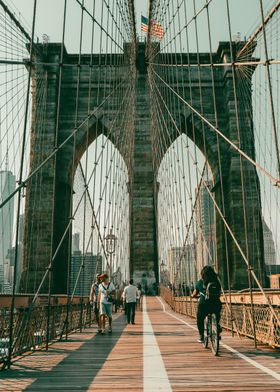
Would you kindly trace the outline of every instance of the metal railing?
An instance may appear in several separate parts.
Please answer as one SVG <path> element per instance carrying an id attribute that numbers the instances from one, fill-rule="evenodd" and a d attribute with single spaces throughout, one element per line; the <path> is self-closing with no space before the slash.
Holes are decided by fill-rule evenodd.
<path id="1" fill-rule="evenodd" d="M 255 324 L 255 337 L 257 342 L 269 345 L 270 346 L 280 348 L 280 326 L 271 311 L 268 305 L 262 304 L 254 304 L 254 320 L 252 313 L 252 306 L 248 303 L 233 303 L 230 308 L 223 303 L 223 306 L 221 316 L 221 326 L 225 329 L 231 330 L 241 336 L 245 336 L 249 338 L 254 338 L 254 322 Z M 195 318 L 197 311 L 198 301 L 186 296 L 175 296 L 170 289 L 162 286 L 160 291 L 160 295 L 175 312 Z M 276 314 L 280 317 L 280 305 L 273 305 Z"/>
<path id="2" fill-rule="evenodd" d="M 78 330 L 81 331 L 86 327 L 91 326 L 94 321 L 91 307 L 86 297 L 75 297 L 69 304 L 64 296 L 52 296 L 52 302 L 49 304 L 44 296 L 40 296 L 38 305 L 26 305 L 31 297 L 25 296 L 18 296 L 17 300 L 18 304 L 14 310 L 11 352 L 9 355 L 10 318 L 10 307 L 8 306 L 9 298 L 0 296 L 0 362 L 4 368 L 7 361 L 10 363 L 12 358 L 37 349 L 47 348 L 50 343 L 67 338 L 68 333 Z"/>

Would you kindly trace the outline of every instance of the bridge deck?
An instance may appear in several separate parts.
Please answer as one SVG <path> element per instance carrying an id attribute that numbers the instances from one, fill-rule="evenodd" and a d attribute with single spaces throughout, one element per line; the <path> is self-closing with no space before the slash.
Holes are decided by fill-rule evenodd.
<path id="1" fill-rule="evenodd" d="M 174 313 L 157 298 L 148 297 L 142 313 L 137 312 L 136 325 L 126 325 L 124 315 L 118 315 L 114 321 L 114 330 L 112 335 L 99 336 L 95 334 L 96 329 L 89 329 L 81 333 L 72 334 L 67 342 L 60 342 L 53 344 L 48 352 L 39 351 L 18 359 L 10 371 L 5 371 L 0 374 L 0 390 L 9 391 L 31 390 L 36 391 L 71 391 L 75 390 L 90 391 L 178 391 L 280 391 L 280 352 L 266 347 L 253 348 L 253 342 L 247 339 L 232 338 L 229 333 L 223 333 L 221 352 L 219 357 L 215 357 L 199 343 L 196 342 L 197 336 L 195 321 Z"/>

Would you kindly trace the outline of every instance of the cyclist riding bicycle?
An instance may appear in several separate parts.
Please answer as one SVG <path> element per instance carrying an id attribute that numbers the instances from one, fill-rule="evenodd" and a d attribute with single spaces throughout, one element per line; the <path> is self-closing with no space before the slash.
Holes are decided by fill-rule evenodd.
<path id="1" fill-rule="evenodd" d="M 222 305 L 220 300 L 221 290 L 221 286 L 219 282 L 218 277 L 214 270 L 211 266 L 205 266 L 201 271 L 201 278 L 196 284 L 195 289 L 191 297 L 192 298 L 199 297 L 199 302 L 197 312 L 197 325 L 199 333 L 199 337 L 198 342 L 204 343 L 204 321 L 207 315 L 211 313 L 215 313 L 218 325 L 219 332 L 220 334 L 222 330 L 219 324 L 220 320 L 220 316 Z"/>

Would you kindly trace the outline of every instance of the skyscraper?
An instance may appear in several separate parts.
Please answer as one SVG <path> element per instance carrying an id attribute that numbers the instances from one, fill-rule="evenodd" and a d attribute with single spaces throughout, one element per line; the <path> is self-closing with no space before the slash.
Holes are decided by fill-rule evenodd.
<path id="1" fill-rule="evenodd" d="M 80 251 L 76 251 L 72 253 L 71 275 L 70 284 L 72 293 L 76 284 L 75 295 L 82 295 L 86 296 L 89 295 L 90 289 L 92 284 L 95 280 L 95 275 L 102 272 L 102 255 L 93 255 L 90 253 L 86 253 L 84 256 Z M 84 272 L 82 272 L 81 266 L 84 262 Z M 80 276 L 78 275 L 80 271 Z"/>
<path id="2" fill-rule="evenodd" d="M 264 254 L 265 264 L 269 266 L 277 264 L 276 263 L 276 255 L 275 244 L 273 238 L 272 232 L 266 223 L 264 219 L 262 219 L 263 227 L 264 248 Z"/>
<path id="3" fill-rule="evenodd" d="M 72 253 L 79 251 L 80 251 L 80 233 L 77 232 L 77 233 L 72 234 Z"/>
<path id="4" fill-rule="evenodd" d="M 176 283 L 181 284 L 191 285 L 195 283 L 197 279 L 196 262 L 195 254 L 196 250 L 195 248 L 195 244 L 191 243 L 186 245 L 183 247 L 173 247 L 168 250 L 168 263 L 169 277 L 169 281 L 172 285 Z"/>
<path id="5" fill-rule="evenodd" d="M 214 205 L 208 190 L 212 185 L 210 181 L 204 181 L 199 190 L 199 192 L 195 211 L 196 219 L 197 237 L 197 241 L 196 245 L 197 249 L 196 256 L 197 254 L 197 267 L 199 272 L 204 265 L 215 264 L 216 258 L 216 240 L 214 210 Z"/>
<path id="6" fill-rule="evenodd" d="M 9 251 L 12 247 L 13 231 L 14 209 L 14 198 L 11 198 L 0 210 L 0 274 L 1 274 L 0 278 L 1 290 L 3 290 L 4 280 L 4 263 Z M 15 189 L 16 184 L 15 180 L 15 176 L 9 171 L 0 171 L 0 202 L 3 202 Z"/>
<path id="7" fill-rule="evenodd" d="M 168 261 L 169 277 L 170 283 L 174 284 L 177 273 L 180 266 L 180 260 L 182 256 L 181 254 L 182 252 L 182 248 L 180 247 L 172 247 L 172 248 L 168 250 Z"/>

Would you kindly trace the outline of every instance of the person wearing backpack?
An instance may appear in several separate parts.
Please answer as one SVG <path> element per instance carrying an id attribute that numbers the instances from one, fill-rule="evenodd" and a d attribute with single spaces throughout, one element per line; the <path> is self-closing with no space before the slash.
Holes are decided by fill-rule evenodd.
<path id="1" fill-rule="evenodd" d="M 191 298 L 199 297 L 199 301 L 197 313 L 197 325 L 199 333 L 199 337 L 198 342 L 204 343 L 204 321 L 206 317 L 209 313 L 215 313 L 217 321 L 219 328 L 219 334 L 222 330 L 219 324 L 220 320 L 220 316 L 222 305 L 220 300 L 221 290 L 221 286 L 216 273 L 211 266 L 204 266 L 201 272 L 201 279 L 197 282 Z"/>
<path id="2" fill-rule="evenodd" d="M 100 318 L 101 334 L 103 335 L 105 332 L 105 320 L 106 316 L 108 317 L 109 325 L 108 333 L 112 333 L 112 309 L 114 298 L 115 291 L 115 287 L 113 283 L 109 281 L 108 275 L 106 274 L 105 274 L 101 276 L 102 281 L 99 286 L 99 290 L 100 310 Z"/>

